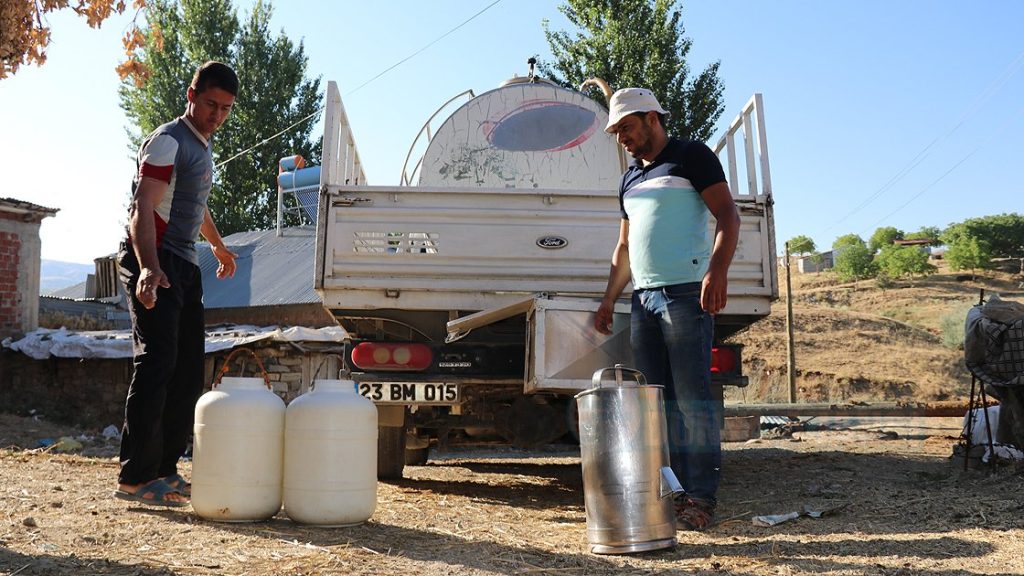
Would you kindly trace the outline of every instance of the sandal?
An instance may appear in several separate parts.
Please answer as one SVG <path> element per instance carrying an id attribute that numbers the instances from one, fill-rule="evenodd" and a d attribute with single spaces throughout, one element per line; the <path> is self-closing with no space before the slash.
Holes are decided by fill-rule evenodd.
<path id="1" fill-rule="evenodd" d="M 133 492 L 129 492 L 121 489 L 115 490 L 113 495 L 117 498 L 154 506 L 177 507 L 184 507 L 191 504 L 187 501 L 170 500 L 166 498 L 168 494 L 182 494 L 179 490 L 174 489 L 161 479 L 155 479 L 141 486 Z"/>
<path id="2" fill-rule="evenodd" d="M 689 497 L 687 496 L 677 501 L 674 505 L 678 530 L 702 531 L 708 528 L 713 522 L 715 507 L 716 505 L 706 500 Z"/>
<path id="3" fill-rule="evenodd" d="M 191 483 L 186 480 L 179 474 L 176 473 L 161 479 L 169 486 L 183 495 L 190 498 L 191 496 Z"/>

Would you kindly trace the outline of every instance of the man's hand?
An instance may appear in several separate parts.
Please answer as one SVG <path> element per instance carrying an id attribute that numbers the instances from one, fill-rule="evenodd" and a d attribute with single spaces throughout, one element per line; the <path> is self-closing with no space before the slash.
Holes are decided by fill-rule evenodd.
<path id="1" fill-rule="evenodd" d="M 213 253 L 219 262 L 219 265 L 216 274 L 217 278 L 221 279 L 233 277 L 236 270 L 236 261 L 237 255 L 222 245 L 221 247 L 213 246 L 212 249 Z"/>
<path id="2" fill-rule="evenodd" d="M 155 306 L 157 298 L 157 291 L 158 287 L 169 288 L 170 286 L 169 280 L 160 268 L 142 268 L 139 279 L 136 286 L 136 297 L 141 304 L 147 309 L 151 309 Z"/>
<path id="3" fill-rule="evenodd" d="M 600 334 L 611 335 L 611 330 L 614 306 L 614 303 L 610 303 L 602 302 L 597 311 L 594 318 L 594 327 Z"/>
<path id="4" fill-rule="evenodd" d="M 725 308 L 727 301 L 727 276 L 718 277 L 710 271 L 703 278 L 701 290 L 701 308 L 713 316 Z"/>

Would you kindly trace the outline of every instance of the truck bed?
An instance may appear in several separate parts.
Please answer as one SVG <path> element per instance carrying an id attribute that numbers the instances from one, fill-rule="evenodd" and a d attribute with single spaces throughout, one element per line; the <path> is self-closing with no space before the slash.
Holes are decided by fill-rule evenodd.
<path id="1" fill-rule="evenodd" d="M 359 186 L 329 186 L 321 192 L 317 232 L 315 287 L 331 310 L 369 310 L 380 309 L 473 311 L 504 306 L 535 294 L 600 298 L 606 286 L 611 255 L 618 237 L 620 216 L 615 191 L 554 190 Z M 735 195 L 742 222 L 739 242 L 730 271 L 729 302 L 718 321 L 741 326 L 768 314 L 777 290 L 775 284 L 771 208 L 763 196 Z"/>

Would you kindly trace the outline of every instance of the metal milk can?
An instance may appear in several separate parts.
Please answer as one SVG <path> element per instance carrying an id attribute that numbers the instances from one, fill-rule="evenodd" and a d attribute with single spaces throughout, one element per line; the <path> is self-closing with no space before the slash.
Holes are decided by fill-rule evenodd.
<path id="1" fill-rule="evenodd" d="M 576 395 L 579 412 L 580 443 L 588 540 L 594 554 L 634 553 L 672 547 L 676 544 L 676 528 L 672 495 L 684 492 L 670 467 L 661 386 L 648 385 L 641 371 L 618 365 L 596 371 L 593 376 L 593 387 Z M 604 374 L 614 372 L 614 381 L 605 381 Z"/>

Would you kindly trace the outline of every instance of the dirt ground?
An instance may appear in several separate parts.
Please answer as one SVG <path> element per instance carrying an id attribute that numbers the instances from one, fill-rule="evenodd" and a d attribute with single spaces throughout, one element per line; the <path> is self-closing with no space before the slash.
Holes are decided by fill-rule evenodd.
<path id="1" fill-rule="evenodd" d="M 366 524 L 349 528 L 311 528 L 294 524 L 282 514 L 262 523 L 228 524 L 205 521 L 190 511 L 148 508 L 113 499 L 117 444 L 94 431 L 65 428 L 48 422 L 0 413 L 0 575 L 109 574 L 128 576 L 211 575 L 413 575 L 417 576 L 718 574 L 752 576 L 783 575 L 899 575 L 1024 574 L 1024 469 L 1018 466 L 966 470 L 952 456 L 960 432 L 957 419 L 846 421 L 818 419 L 789 435 L 725 445 L 718 523 L 705 533 L 679 532 L 676 548 L 638 555 L 600 556 L 589 552 L 578 449 L 567 445 L 529 452 L 494 446 L 459 447 L 431 457 L 425 466 L 408 466 L 403 481 L 379 483 L 376 512 Z M 975 280 L 945 273 L 880 289 L 870 281 L 844 285 L 823 274 L 794 278 L 798 401 L 966 400 L 971 385 L 961 350 L 944 343 L 942 321 L 976 302 L 981 288 L 1024 300 L 1016 275 L 992 272 Z M 740 335 L 750 387 L 729 391 L 730 401 L 779 402 L 787 399 L 784 301 L 774 304 L 772 315 Z M 754 526 L 753 517 L 801 510 L 834 511 L 820 518 L 802 517 L 771 527 Z M 81 438 L 82 447 L 67 453 L 40 447 L 40 439 Z"/>
<path id="2" fill-rule="evenodd" d="M 393 574 L 429 576 L 524 574 L 591 575 L 706 574 L 761 575 L 859 574 L 948 576 L 963 574 L 1024 574 L 1024 474 L 1016 467 L 966 471 L 951 457 L 958 432 L 957 420 L 886 421 L 882 424 L 809 425 L 786 436 L 725 445 L 718 523 L 705 533 L 679 532 L 676 548 L 637 555 L 601 556 L 589 553 L 579 456 L 570 445 L 529 453 L 496 447 L 456 448 L 421 465 L 407 467 L 404 481 L 379 483 L 377 509 L 367 524 L 348 528 L 311 528 L 294 524 L 282 514 L 264 523 L 229 524 L 204 521 L 190 511 L 141 507 L 110 497 L 116 473 L 115 442 L 96 436 L 71 455 L 36 447 L 40 438 L 78 437 L 82 432 L 8 414 L 0 417 L 0 575 L 107 574 L 142 576 L 193 575 L 338 575 Z M 835 511 L 821 518 L 802 517 L 770 528 L 754 526 L 752 516 L 798 511 L 805 508 Z"/>

